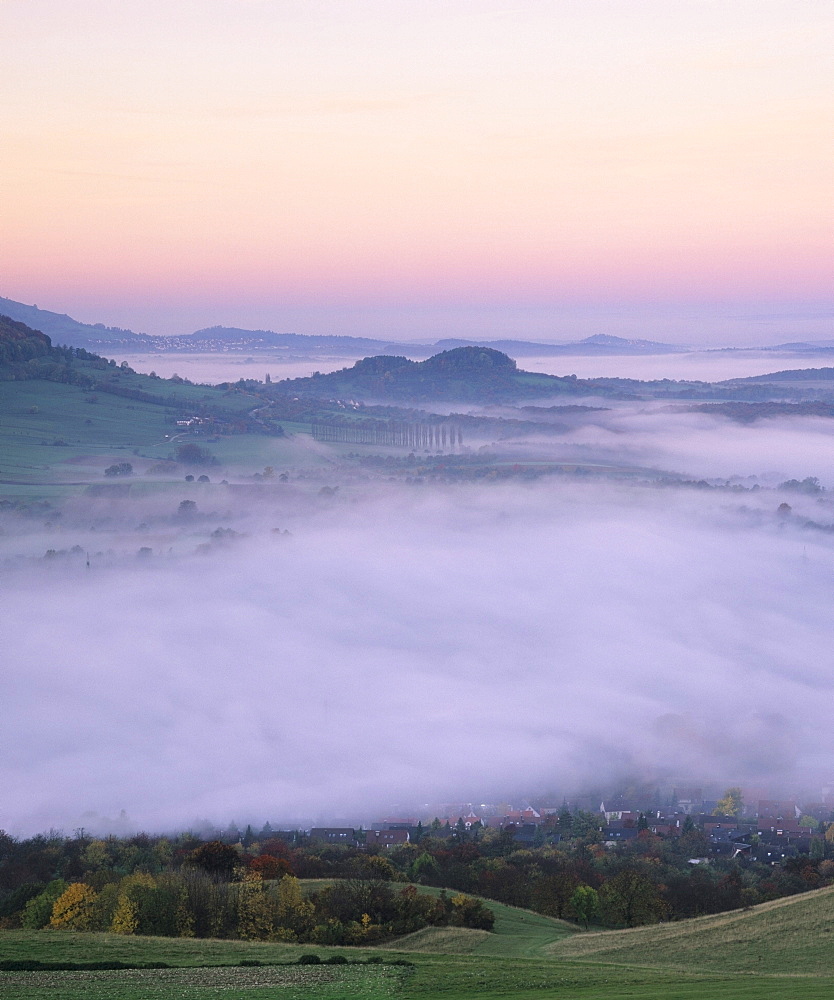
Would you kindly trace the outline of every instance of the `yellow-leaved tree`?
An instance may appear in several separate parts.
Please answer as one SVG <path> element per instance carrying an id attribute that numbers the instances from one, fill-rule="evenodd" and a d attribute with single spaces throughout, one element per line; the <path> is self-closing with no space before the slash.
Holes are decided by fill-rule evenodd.
<path id="1" fill-rule="evenodd" d="M 719 799 L 713 812 L 713 815 L 724 815 L 731 816 L 737 819 L 741 817 L 744 807 L 742 790 L 739 786 L 726 789 L 723 797 Z"/>
<path id="2" fill-rule="evenodd" d="M 307 931 L 313 927 L 315 909 L 312 903 L 305 899 L 302 894 L 299 881 L 295 876 L 285 875 L 278 884 L 277 891 L 277 915 L 280 928 L 284 933 L 277 936 L 282 940 L 291 940 L 290 934 L 298 935 Z"/>
<path id="3" fill-rule="evenodd" d="M 94 871 L 103 868 L 108 867 L 111 863 L 106 843 L 102 840 L 92 840 L 85 849 L 82 855 L 82 859 L 88 871 Z"/>
<path id="4" fill-rule="evenodd" d="M 178 937 L 193 938 L 195 935 L 195 921 L 194 916 L 190 909 L 187 890 L 183 886 L 177 894 L 177 901 L 175 915 L 175 926 Z"/>
<path id="5" fill-rule="evenodd" d="M 94 904 L 97 897 L 95 890 L 85 883 L 72 883 L 62 895 L 57 898 L 53 906 L 49 927 L 55 929 L 80 930 L 90 930 L 92 926 L 94 913 Z"/>
<path id="6" fill-rule="evenodd" d="M 266 940 L 270 938 L 274 929 L 275 906 L 265 890 L 263 880 L 257 872 L 246 871 L 237 889 L 237 935 L 244 940 Z"/>
<path id="7" fill-rule="evenodd" d="M 119 894 L 110 929 L 114 933 L 126 935 L 131 935 L 137 932 L 139 925 L 139 894 L 142 889 L 155 889 L 156 881 L 149 873 L 137 872 L 122 879 L 119 885 Z"/>
<path id="8" fill-rule="evenodd" d="M 138 905 L 124 893 L 119 895 L 110 928 L 113 933 L 125 935 L 134 935 L 138 926 Z"/>

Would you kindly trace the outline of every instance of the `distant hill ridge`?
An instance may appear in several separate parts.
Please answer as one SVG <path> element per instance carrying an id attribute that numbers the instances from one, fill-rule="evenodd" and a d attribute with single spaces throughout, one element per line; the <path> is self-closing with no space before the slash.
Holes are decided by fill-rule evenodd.
<path id="1" fill-rule="evenodd" d="M 153 344 L 153 338 L 145 334 L 137 334 L 129 330 L 97 324 L 93 325 L 79 322 L 67 315 L 41 309 L 34 305 L 27 305 L 0 296 L 0 314 L 48 335 L 54 344 L 65 344 L 69 346 L 91 348 L 110 346 L 118 346 L 142 349 L 142 345 Z"/>
<path id="2" fill-rule="evenodd" d="M 367 345 L 377 343 L 356 338 L 338 337 L 309 338 L 292 334 L 270 336 L 285 342 L 313 340 L 328 341 L 330 350 L 340 350 L 333 345 L 348 340 L 360 346 L 362 356 L 353 366 L 330 374 L 273 383 L 273 390 L 342 398 L 372 399 L 416 403 L 434 401 L 511 403 L 558 395 L 616 396 L 623 399 L 648 394 L 657 397 L 759 403 L 776 400 L 795 402 L 817 400 L 828 408 L 834 401 L 834 368 L 788 370 L 717 383 L 659 381 L 649 382 L 620 378 L 577 379 L 574 375 L 552 375 L 522 370 L 509 355 L 490 347 L 469 345 L 442 351 L 420 361 L 389 351 L 403 345 L 385 345 L 385 352 L 367 355 Z M 38 377 L 25 365 L 37 359 L 66 366 L 67 356 L 60 346 L 66 345 L 65 328 L 59 323 L 59 336 L 32 328 L 13 316 L 0 320 L 0 363 L 3 379 Z M 92 355 L 106 354 L 114 347 L 142 350 L 126 342 L 87 342 L 87 346 L 74 345 L 75 350 L 92 351 Z M 752 419 L 777 413 L 777 409 L 757 411 L 727 413 L 735 419 Z M 781 406 L 784 412 L 799 415 L 802 408 Z M 212 336 L 229 328 L 209 328 L 206 332 Z M 39 317 L 67 318 L 37 310 Z"/>
<path id="3" fill-rule="evenodd" d="M 435 350 L 445 350 L 468 346 L 485 347 L 505 352 L 517 357 L 523 356 L 596 355 L 679 353 L 689 351 L 687 347 L 640 339 L 629 339 L 607 334 L 596 334 L 577 341 L 568 342 L 546 343 L 511 339 L 491 340 L 472 340 L 448 338 L 436 341 L 432 346 Z"/>
<path id="4" fill-rule="evenodd" d="M 208 344 L 215 342 L 244 342 L 270 347 L 297 349 L 316 347 L 320 349 L 337 351 L 342 350 L 352 353 L 378 352 L 390 346 L 388 341 L 342 335 L 307 335 L 292 333 L 278 333 L 268 330 L 250 330 L 241 328 L 214 326 L 173 338 L 163 338 L 166 344 L 171 343 L 174 347 L 198 342 Z"/>
<path id="5" fill-rule="evenodd" d="M 329 352 L 350 357 L 372 354 L 402 354 L 414 358 L 424 358 L 440 351 L 463 347 L 486 347 L 516 356 L 595 355 L 658 353 L 678 353 L 689 348 L 641 339 L 629 339 L 606 334 L 598 334 L 573 342 L 545 343 L 507 338 L 499 340 L 447 338 L 432 342 L 399 342 L 395 340 L 344 335 L 280 333 L 271 330 L 230 327 L 218 325 L 177 336 L 153 336 L 103 324 L 82 323 L 67 315 L 0 297 L 0 313 L 49 335 L 55 344 L 98 349 L 113 347 L 139 352 L 150 351 L 209 351 L 219 344 L 252 350 L 256 348 L 294 350 L 300 353 Z"/>
<path id="6" fill-rule="evenodd" d="M 834 381 L 834 366 L 821 368 L 784 370 L 756 376 L 750 376 L 744 379 L 727 380 L 726 384 L 731 384 L 735 382 L 751 382 L 812 381 Z"/>
<path id="7" fill-rule="evenodd" d="M 310 356 L 329 354 L 346 357 L 361 357 L 369 355 L 404 355 L 414 359 L 424 359 L 441 351 L 464 347 L 483 347 L 504 352 L 514 357 L 604 356 L 650 355 L 684 353 L 694 348 L 639 338 L 628 338 L 602 333 L 592 335 L 576 341 L 543 342 L 511 339 L 476 339 L 446 338 L 430 342 L 400 342 L 390 339 L 332 334 L 277 333 L 271 330 L 230 327 L 219 325 L 176 336 L 150 335 L 100 323 L 83 323 L 66 314 L 51 311 L 0 296 L 0 313 L 49 335 L 54 343 L 94 350 L 120 349 L 132 352 L 182 352 L 205 353 L 215 350 L 280 350 Z M 755 347 L 720 349 L 734 352 L 763 351 L 827 357 L 834 353 L 834 340 L 798 341 Z"/>

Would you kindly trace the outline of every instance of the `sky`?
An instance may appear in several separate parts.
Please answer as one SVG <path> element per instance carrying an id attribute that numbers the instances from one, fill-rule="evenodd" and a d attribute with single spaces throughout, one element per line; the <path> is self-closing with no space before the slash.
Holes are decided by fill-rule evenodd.
<path id="1" fill-rule="evenodd" d="M 608 333 L 690 343 L 757 343 L 832 335 L 834 237 L 834 62 L 830 57 L 834 7 L 828 0 L 594 0 L 397 0 L 142 0 L 0 0 L 0 35 L 4 40 L 4 81 L 0 97 L 0 195 L 0 294 L 88 321 L 171 335 L 215 324 L 415 339 L 461 335 L 553 339 Z"/>

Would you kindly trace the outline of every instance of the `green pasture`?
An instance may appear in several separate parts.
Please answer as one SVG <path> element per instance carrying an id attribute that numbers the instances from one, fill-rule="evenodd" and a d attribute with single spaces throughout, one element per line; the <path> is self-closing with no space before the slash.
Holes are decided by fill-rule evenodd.
<path id="1" fill-rule="evenodd" d="M 120 397 L 89 393 L 75 386 L 33 380 L 20 382 L 0 382 L 0 480 L 38 483 L 79 481 L 89 477 L 94 470 L 99 478 L 103 473 L 103 461 L 110 457 L 120 460 L 129 460 L 132 448 L 152 446 L 164 442 L 166 433 L 172 433 L 172 426 L 166 422 L 166 408 L 155 404 L 126 400 Z M 86 402 L 95 395 L 97 403 Z"/>
<path id="2" fill-rule="evenodd" d="M 487 899 L 483 901 L 496 916 L 493 932 L 459 928 L 429 927 L 383 947 L 401 952 L 428 953 L 446 952 L 518 958 L 544 955 L 551 945 L 580 933 L 575 924 Z M 443 890 L 419 886 L 420 890 L 437 896 Z"/>
<path id="3" fill-rule="evenodd" d="M 545 950 L 555 958 L 591 960 L 595 962 L 635 964 L 687 969 L 696 967 L 706 972 L 747 972 L 781 974 L 834 974 L 834 886 L 813 892 L 780 899 L 751 908 L 682 921 L 613 932 L 582 934 L 554 943 Z"/>
<path id="4" fill-rule="evenodd" d="M 828 942 L 834 923 L 834 890 L 826 889 L 723 915 L 630 930 L 584 933 L 560 921 L 490 902 L 496 916 L 495 933 L 451 928 L 429 928 L 379 948 L 339 948 L 254 942 L 133 937 L 53 931 L 0 931 L 0 959 L 32 959 L 55 962 L 114 961 L 137 963 L 166 962 L 173 969 L 147 970 L 0 973 L 0 995 L 6 1000 L 143 1000 L 147 998 L 201 1000 L 292 1000 L 336 1000 L 341 997 L 380 1000 L 385 997 L 499 1000 L 512 997 L 521 1000 L 619 1000 L 626 997 L 666 1000 L 828 1000 L 834 988 L 834 951 Z M 297 966 L 297 957 L 305 953 L 345 956 L 351 964 L 340 966 Z M 366 964 L 372 955 L 406 959 L 412 966 Z M 241 961 L 264 963 L 255 967 L 238 967 Z"/>
<path id="5" fill-rule="evenodd" d="M 128 481 L 104 479 L 104 469 L 110 464 L 128 461 L 138 472 L 128 482 L 133 490 L 141 480 L 149 490 L 159 479 L 142 480 L 141 470 L 174 454 L 179 444 L 192 440 L 209 450 L 219 463 L 203 470 L 215 481 L 227 474 L 251 475 L 271 465 L 277 470 L 298 465 L 328 465 L 327 452 L 309 448 L 308 425 L 286 423 L 284 438 L 255 434 L 239 434 L 208 443 L 185 433 L 173 422 L 184 413 L 168 406 L 136 400 L 57 382 L 33 381 L 0 381 L 0 497 L 16 500 L 35 498 L 59 501 L 98 482 L 122 486 Z M 210 403 L 213 408 L 241 411 L 252 408 L 252 398 L 194 386 L 174 386 L 182 402 Z M 139 388 L 144 392 L 160 383 L 146 379 Z M 170 392 L 171 383 L 161 383 Z"/>

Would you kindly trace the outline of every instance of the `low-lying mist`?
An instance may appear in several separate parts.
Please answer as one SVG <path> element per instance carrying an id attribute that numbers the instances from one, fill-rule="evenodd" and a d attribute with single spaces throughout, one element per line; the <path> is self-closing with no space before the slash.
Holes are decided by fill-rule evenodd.
<path id="1" fill-rule="evenodd" d="M 831 458 L 834 441 L 834 420 L 825 416 L 774 416 L 743 423 L 716 412 L 686 410 L 686 404 L 665 402 L 621 403 L 605 399 L 593 398 L 579 401 L 592 406 L 591 412 L 568 414 L 557 411 L 496 408 L 481 413 L 534 421 L 542 428 L 539 434 L 525 432 L 508 442 L 522 460 L 536 457 L 565 462 L 615 464 L 640 467 L 696 479 L 756 478 L 763 484 L 775 485 L 784 480 L 816 475 L 825 486 L 834 486 Z M 548 432 L 547 423 L 556 425 L 559 433 Z M 475 445 L 489 444 L 488 436 L 480 438 Z"/>
<path id="2" fill-rule="evenodd" d="M 14 540 L 36 554 L 4 570 L 4 711 L 0 827 L 26 833 L 54 826 L 94 826 L 124 809 L 137 826 L 148 829 L 182 828 L 201 819 L 288 823 L 342 817 L 370 820 L 393 805 L 571 792 L 636 774 L 648 779 L 744 782 L 788 788 L 816 788 L 834 769 L 830 624 L 834 569 L 834 535 L 806 523 L 834 520 L 831 508 L 812 497 L 791 498 L 792 514 L 775 512 L 785 496 L 770 490 L 736 492 L 559 478 L 528 484 L 353 483 L 326 497 L 300 484 L 226 500 L 219 487 L 184 520 L 174 494 L 163 500 L 74 501 L 56 528 L 34 523 Z M 9 521 L 2 549 L 9 553 L 14 531 Z M 48 547 L 68 554 L 44 560 Z"/>
<path id="3" fill-rule="evenodd" d="M 832 446 L 834 442 L 834 419 L 811 416 L 761 419 L 753 423 L 741 423 L 710 412 L 689 412 L 670 404 L 653 404 L 648 406 L 619 408 L 604 412 L 566 437 L 565 443 L 591 454 L 605 455 L 612 459 L 677 471 L 693 477 L 757 476 L 772 480 L 816 475 L 828 485 L 834 485 L 831 464 Z"/>

